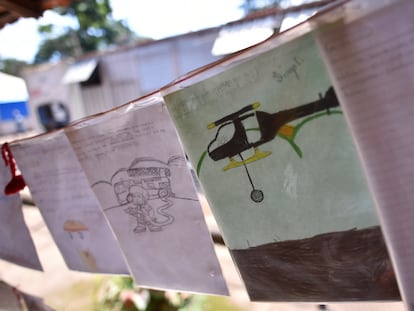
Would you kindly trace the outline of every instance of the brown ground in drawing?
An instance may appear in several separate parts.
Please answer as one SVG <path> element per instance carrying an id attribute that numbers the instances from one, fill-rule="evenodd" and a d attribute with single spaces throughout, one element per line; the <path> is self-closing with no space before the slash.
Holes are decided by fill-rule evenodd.
<path id="1" fill-rule="evenodd" d="M 357 300 L 372 301 L 400 300 L 399 291 L 380 228 L 376 226 L 364 229 L 327 233 L 304 239 L 278 242 L 252 247 L 248 249 L 231 251 L 236 261 L 249 293 L 251 299 L 257 301 L 347 301 Z"/>

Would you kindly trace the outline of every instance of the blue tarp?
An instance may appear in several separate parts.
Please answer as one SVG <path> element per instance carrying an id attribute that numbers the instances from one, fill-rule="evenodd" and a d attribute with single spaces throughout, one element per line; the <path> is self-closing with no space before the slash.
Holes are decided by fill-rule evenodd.
<path id="1" fill-rule="evenodd" d="M 29 113 L 27 105 L 27 101 L 20 101 L 18 102 L 0 103 L 0 120 L 3 121 L 8 121 L 13 120 L 15 119 L 15 115 L 14 110 L 18 110 L 23 117 L 28 117 Z"/>
<path id="2" fill-rule="evenodd" d="M 21 78 L 0 72 L 0 83 L 1 87 L 0 96 L 0 121 L 16 121 L 25 117 L 29 116 L 28 103 L 28 93 L 25 81 Z"/>

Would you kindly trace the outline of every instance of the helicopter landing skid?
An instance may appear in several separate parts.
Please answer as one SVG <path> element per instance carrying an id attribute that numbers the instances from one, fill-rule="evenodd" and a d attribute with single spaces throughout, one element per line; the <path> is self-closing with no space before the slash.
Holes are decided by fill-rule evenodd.
<path id="1" fill-rule="evenodd" d="M 256 147 L 254 148 L 255 154 L 250 157 L 244 160 L 239 161 L 233 160 L 235 159 L 231 157 L 229 158 L 230 162 L 223 169 L 223 171 L 227 171 L 227 170 L 242 166 L 259 160 L 268 156 L 272 154 L 272 152 L 266 151 L 261 151 Z"/>

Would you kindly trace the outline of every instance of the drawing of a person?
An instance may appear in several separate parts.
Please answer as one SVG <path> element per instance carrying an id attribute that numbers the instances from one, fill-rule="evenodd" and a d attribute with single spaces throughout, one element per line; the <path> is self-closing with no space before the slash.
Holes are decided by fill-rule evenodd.
<path id="1" fill-rule="evenodd" d="M 158 225 L 155 218 L 155 214 L 153 209 L 148 203 L 149 197 L 149 193 L 144 189 L 138 186 L 131 186 L 129 189 L 128 201 L 133 206 L 129 206 L 125 211 L 129 214 L 135 217 L 137 221 L 137 225 L 134 229 L 134 232 L 137 233 L 143 232 L 147 229 L 152 232 L 157 231 L 162 231 L 162 226 Z"/>

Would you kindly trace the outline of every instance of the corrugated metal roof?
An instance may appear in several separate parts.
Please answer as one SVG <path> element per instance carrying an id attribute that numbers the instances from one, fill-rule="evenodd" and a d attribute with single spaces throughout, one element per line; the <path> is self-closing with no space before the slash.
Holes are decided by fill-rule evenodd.
<path id="1" fill-rule="evenodd" d="M 319 10 L 319 8 L 309 8 L 311 9 L 306 9 L 292 12 L 288 12 L 283 19 L 283 20 L 280 27 L 280 32 L 284 31 L 304 21 L 309 18 Z"/>
<path id="2" fill-rule="evenodd" d="M 220 55 L 225 55 L 233 53 L 249 47 L 265 40 L 274 34 L 275 30 L 279 29 L 282 19 L 282 15 L 276 15 L 272 16 L 268 16 L 260 19 L 248 20 L 244 22 L 236 24 L 230 24 L 222 28 L 219 33 L 217 38 L 214 43 L 212 50 L 212 54 L 217 56 Z"/>
<path id="3" fill-rule="evenodd" d="M 239 20 L 228 23 L 222 27 L 214 44 L 212 50 L 212 55 L 227 55 L 244 49 L 264 41 L 276 32 L 285 30 L 307 19 L 324 6 L 336 0 L 322 0 L 307 2 L 301 5 L 286 8 L 272 7 L 256 11 Z"/>
<path id="4" fill-rule="evenodd" d="M 0 72 L 0 83 L 1 87 L 0 98 L 0 103 L 7 103 L 14 102 L 27 101 L 28 97 L 28 93 L 25 81 L 21 78 Z"/>

